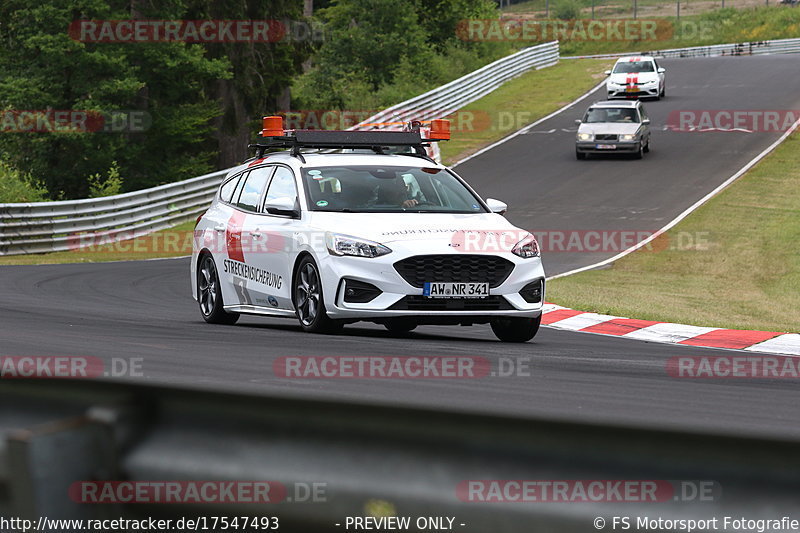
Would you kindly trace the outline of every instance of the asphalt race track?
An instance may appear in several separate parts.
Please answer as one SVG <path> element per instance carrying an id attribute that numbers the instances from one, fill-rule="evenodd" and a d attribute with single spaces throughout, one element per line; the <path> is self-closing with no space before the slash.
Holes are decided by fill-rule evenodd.
<path id="1" fill-rule="evenodd" d="M 520 346 L 497 343 L 488 327 L 422 327 L 408 339 L 393 338 L 381 327 L 368 324 L 349 325 L 341 336 L 325 337 L 303 334 L 294 321 L 243 317 L 237 326 L 206 326 L 189 292 L 188 259 L 154 261 L 0 268 L 3 292 L 0 302 L 0 355 L 62 355 L 139 358 L 147 381 L 211 389 L 430 407 L 436 409 L 516 414 L 536 417 L 791 438 L 800 437 L 795 385 L 791 380 L 754 381 L 732 380 L 700 381 L 670 378 L 664 369 L 668 358 L 678 355 L 716 355 L 733 352 L 665 345 L 543 328 L 534 341 Z M 653 121 L 653 151 L 642 160 L 575 160 L 573 150 L 573 123 L 590 100 L 579 103 L 575 113 L 565 113 L 536 126 L 535 131 L 556 131 L 522 135 L 457 168 L 485 196 L 496 196 L 511 203 L 510 220 L 525 228 L 564 229 L 657 229 L 740 168 L 777 137 L 780 133 L 680 133 L 660 130 L 671 109 L 800 109 L 800 56 L 667 60 L 667 99 L 646 104 Z M 497 362 L 500 357 L 517 362 L 530 357 L 530 375 L 463 380 L 291 380 L 275 377 L 271 366 L 277 357 L 291 355 L 479 355 Z M 599 254 L 547 255 L 544 263 L 550 274 L 597 261 Z"/>
<path id="2" fill-rule="evenodd" d="M 626 230 L 652 232 L 659 229 L 731 176 L 780 136 L 780 132 L 687 132 L 664 130 L 669 113 L 684 110 L 800 110 L 800 56 L 785 55 L 662 60 L 658 63 L 666 69 L 666 98 L 659 101 L 648 100 L 643 103 L 651 119 L 652 149 L 641 161 L 618 156 L 594 157 L 586 161 L 577 161 L 574 154 L 575 119 L 581 118 L 591 102 L 605 99 L 604 87 L 563 113 L 533 127 L 529 131 L 455 168 L 482 196 L 498 198 L 509 203 L 508 218 L 519 227 L 536 231 L 599 230 L 603 231 Z M 619 250 L 594 253 L 554 251 L 542 256 L 548 276 L 558 274 L 614 256 Z"/>

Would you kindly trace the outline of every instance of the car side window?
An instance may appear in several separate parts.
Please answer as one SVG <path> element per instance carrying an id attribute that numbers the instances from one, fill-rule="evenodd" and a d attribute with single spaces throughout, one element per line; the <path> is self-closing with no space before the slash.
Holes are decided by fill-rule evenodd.
<path id="1" fill-rule="evenodd" d="M 233 197 L 234 192 L 236 189 L 241 177 L 241 174 L 230 179 L 222 185 L 219 196 L 221 201 L 228 203 L 230 203 Z"/>
<path id="2" fill-rule="evenodd" d="M 273 200 L 280 198 L 297 198 L 297 190 L 293 173 L 289 168 L 281 166 L 277 166 L 273 177 L 270 183 L 266 197 L 265 204 Z"/>
<path id="3" fill-rule="evenodd" d="M 641 117 L 641 121 L 643 121 L 648 118 L 647 114 L 644 107 L 643 106 L 639 108 L 639 110 Z"/>
<path id="4" fill-rule="evenodd" d="M 248 175 L 245 180 L 237 203 L 237 207 L 244 210 L 256 211 L 259 205 L 259 201 L 272 173 L 272 168 L 268 167 L 263 167 L 252 170 Z"/>

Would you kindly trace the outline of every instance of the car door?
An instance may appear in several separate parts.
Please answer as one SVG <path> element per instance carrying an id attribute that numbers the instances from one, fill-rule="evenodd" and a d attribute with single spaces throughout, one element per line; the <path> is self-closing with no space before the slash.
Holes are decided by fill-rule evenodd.
<path id="1" fill-rule="evenodd" d="M 644 144 L 649 145 L 650 133 L 649 118 L 643 105 L 642 104 L 639 108 L 640 119 L 642 131 L 642 138 Z"/>
<path id="2" fill-rule="evenodd" d="M 662 91 L 665 87 L 665 70 L 662 68 L 660 66 L 655 59 L 653 61 L 655 69 L 658 74 L 659 82 L 659 90 Z"/>
<path id="3" fill-rule="evenodd" d="M 261 252 L 260 236 L 254 235 L 250 228 L 254 220 L 258 218 L 263 196 L 274 169 L 270 167 L 259 167 L 249 171 L 238 187 L 238 194 L 234 194 L 233 205 L 234 209 L 226 228 L 226 251 L 227 257 L 223 262 L 222 273 L 234 294 L 232 298 L 223 295 L 229 303 L 243 305 L 256 305 L 263 292 L 261 288 L 261 275 L 258 269 L 258 257 Z"/>
<path id="4" fill-rule="evenodd" d="M 294 311 L 291 296 L 292 255 L 294 232 L 299 231 L 300 221 L 292 215 L 284 213 L 268 212 L 267 207 L 272 201 L 283 198 L 290 198 L 293 205 L 297 205 L 298 196 L 294 173 L 287 165 L 271 165 L 267 167 L 273 172 L 264 199 L 259 207 L 258 213 L 247 217 L 243 231 L 252 239 L 252 264 L 256 269 L 253 273 L 255 280 L 251 287 L 255 305 L 283 310 Z"/>
<path id="5" fill-rule="evenodd" d="M 236 202 L 239 196 L 246 177 L 248 173 L 244 172 L 235 175 L 225 181 L 220 189 L 217 199 L 203 216 L 207 224 L 199 234 L 195 232 L 196 246 L 200 249 L 204 249 L 211 252 L 214 257 L 224 301 L 229 304 L 237 303 L 236 295 L 234 291 L 230 275 L 225 271 L 228 265 L 226 262 L 229 258 L 229 246 L 236 246 L 231 222 L 236 220 L 237 215 Z"/>

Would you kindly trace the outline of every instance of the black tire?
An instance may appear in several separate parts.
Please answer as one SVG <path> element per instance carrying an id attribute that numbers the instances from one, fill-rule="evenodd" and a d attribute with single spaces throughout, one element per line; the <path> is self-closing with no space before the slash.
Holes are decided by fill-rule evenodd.
<path id="1" fill-rule="evenodd" d="M 582 153 L 576 150 L 576 159 L 581 160 L 585 160 L 587 155 L 586 153 Z"/>
<path id="2" fill-rule="evenodd" d="M 666 88 L 665 84 L 660 93 L 660 98 L 665 98 L 666 94 Z"/>
<path id="3" fill-rule="evenodd" d="M 411 319 L 398 318 L 386 320 L 383 325 L 389 332 L 395 335 L 406 335 L 415 329 L 419 325 Z"/>
<path id="4" fill-rule="evenodd" d="M 232 313 L 224 311 L 224 303 L 221 290 L 218 273 L 212 256 L 207 253 L 200 256 L 198 263 L 197 276 L 197 286 L 198 290 L 197 299 L 200 308 L 201 314 L 207 323 L 232 325 L 237 322 L 240 316 L 238 313 Z"/>
<path id="5" fill-rule="evenodd" d="M 649 153 L 650 151 L 650 141 L 648 138 L 647 144 L 644 146 L 643 151 L 645 153 Z"/>
<path id="6" fill-rule="evenodd" d="M 642 159 L 644 150 L 643 151 L 643 146 L 641 142 L 639 142 L 638 149 L 638 151 L 634 153 L 633 157 L 635 158 L 633 159 Z"/>
<path id="7" fill-rule="evenodd" d="M 331 334 L 341 331 L 344 324 L 342 321 L 330 319 L 325 310 L 324 298 L 319 270 L 313 258 L 306 256 L 300 262 L 295 272 L 292 291 L 294 304 L 298 321 L 305 332 Z"/>
<path id="8" fill-rule="evenodd" d="M 512 317 L 495 319 L 491 321 L 491 327 L 494 333 L 500 341 L 505 342 L 521 343 L 526 342 L 534 338 L 539 329 L 541 321 L 541 315 L 533 319 Z"/>

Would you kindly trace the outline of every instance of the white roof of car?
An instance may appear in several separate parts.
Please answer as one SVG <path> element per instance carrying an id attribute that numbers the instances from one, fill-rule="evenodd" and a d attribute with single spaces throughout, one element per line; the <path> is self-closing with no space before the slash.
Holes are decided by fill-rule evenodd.
<path id="1" fill-rule="evenodd" d="M 641 102 L 637 100 L 631 101 L 622 100 L 614 101 L 608 101 L 600 101 L 593 103 L 590 107 L 596 108 L 597 107 L 607 107 L 618 108 L 622 107 L 631 108 L 640 106 Z"/>
<path id="2" fill-rule="evenodd" d="M 655 59 L 651 56 L 643 56 L 630 56 L 622 57 L 617 60 L 617 63 L 624 62 L 650 61 L 652 61 Z"/>

